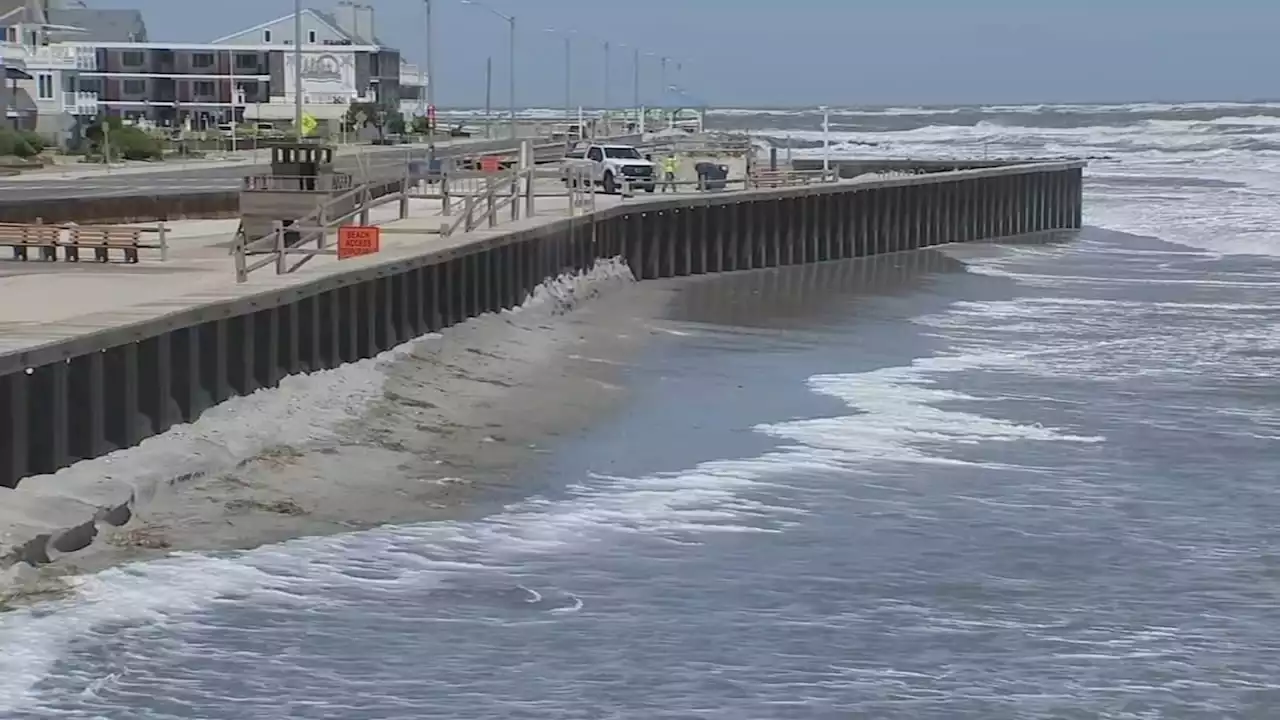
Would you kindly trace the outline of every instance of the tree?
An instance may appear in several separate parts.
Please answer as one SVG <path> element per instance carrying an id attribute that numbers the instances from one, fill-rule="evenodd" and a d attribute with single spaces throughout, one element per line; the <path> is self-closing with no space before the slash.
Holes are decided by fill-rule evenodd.
<path id="1" fill-rule="evenodd" d="M 90 156 L 103 157 L 109 150 L 111 158 L 103 158 L 110 161 L 121 158 L 128 160 L 157 160 L 163 158 L 163 145 L 159 139 L 142 129 L 135 126 L 125 126 L 119 117 L 99 118 L 85 129 L 85 136 L 90 144 Z"/>
<path id="2" fill-rule="evenodd" d="M 345 121 L 350 128 L 357 131 L 365 127 L 373 127 L 377 133 L 379 141 L 383 141 L 387 132 L 400 133 L 404 131 L 404 117 L 396 108 L 384 103 L 376 103 L 358 102 L 350 105 L 346 114 Z"/>

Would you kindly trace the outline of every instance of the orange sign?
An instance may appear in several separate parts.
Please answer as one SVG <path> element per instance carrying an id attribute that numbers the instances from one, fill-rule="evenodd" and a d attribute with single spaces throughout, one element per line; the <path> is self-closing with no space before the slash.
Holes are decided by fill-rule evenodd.
<path id="1" fill-rule="evenodd" d="M 377 253 L 380 248 L 380 228 L 375 226 L 341 226 L 338 233 L 338 256 L 339 260 Z"/>
<path id="2" fill-rule="evenodd" d="M 500 159 L 496 156 L 491 155 L 481 157 L 481 172 L 498 172 L 501 168 Z"/>

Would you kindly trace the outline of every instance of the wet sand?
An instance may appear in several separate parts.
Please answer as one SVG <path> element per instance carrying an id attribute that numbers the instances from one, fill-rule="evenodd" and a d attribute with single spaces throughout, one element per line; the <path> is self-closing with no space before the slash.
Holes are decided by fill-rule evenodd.
<path id="1" fill-rule="evenodd" d="M 556 439 L 583 429 L 626 397 L 620 377 L 628 360 L 662 329 L 658 322 L 674 293 L 672 282 L 636 283 L 616 268 L 593 280 L 563 285 L 554 293 L 512 312 L 482 316 L 362 362 L 333 371 L 289 379 L 280 387 L 230 401 L 192 425 L 176 428 L 132 450 L 84 463 L 121 476 L 138 467 L 133 517 L 121 527 L 99 524 L 99 536 L 85 549 L 59 557 L 36 571 L 22 564 L 7 571 L 9 587 L 28 587 L 52 575 L 96 570 L 179 551 L 216 551 L 245 549 L 300 537 L 339 533 L 373 526 L 464 517 L 528 495 L 518 478 Z"/>

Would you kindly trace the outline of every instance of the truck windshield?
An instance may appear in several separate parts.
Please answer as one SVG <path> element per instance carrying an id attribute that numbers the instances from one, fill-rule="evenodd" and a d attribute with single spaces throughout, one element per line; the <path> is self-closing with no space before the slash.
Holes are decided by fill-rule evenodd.
<path id="1" fill-rule="evenodd" d="M 604 147 L 606 157 L 618 159 L 642 159 L 639 151 L 634 148 L 628 147 Z"/>

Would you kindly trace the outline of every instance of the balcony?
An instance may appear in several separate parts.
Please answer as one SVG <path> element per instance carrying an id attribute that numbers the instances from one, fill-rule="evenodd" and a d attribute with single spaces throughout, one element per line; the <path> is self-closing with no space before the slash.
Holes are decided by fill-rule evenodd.
<path id="1" fill-rule="evenodd" d="M 6 46 L 6 60 L 9 56 L 8 47 L 16 47 L 20 53 L 17 57 L 25 61 L 27 67 L 33 70 L 71 70 L 92 71 L 97 69 L 96 53 L 93 48 L 82 45 L 61 43 L 52 45 L 34 46 L 28 45 Z"/>
<path id="2" fill-rule="evenodd" d="M 63 92 L 63 110 L 69 114 L 83 116 L 96 114 L 98 106 L 98 94 L 91 92 L 79 91 L 81 92 Z"/>
<path id="3" fill-rule="evenodd" d="M 415 87 L 425 85 L 426 81 L 425 77 L 420 72 L 419 66 L 411 63 L 404 63 L 400 64 L 399 79 L 400 86 L 411 86 Z"/>
<path id="4" fill-rule="evenodd" d="M 24 46 L 20 44 L 0 41 L 0 57 L 6 65 L 13 66 L 25 67 L 27 56 Z"/>

